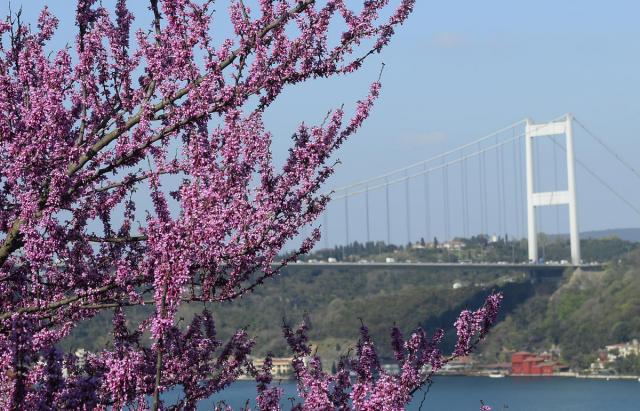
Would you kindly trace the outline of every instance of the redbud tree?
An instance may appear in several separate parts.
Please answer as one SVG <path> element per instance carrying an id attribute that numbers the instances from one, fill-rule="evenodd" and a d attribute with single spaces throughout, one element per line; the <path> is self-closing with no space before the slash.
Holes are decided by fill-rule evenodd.
<path id="1" fill-rule="evenodd" d="M 347 116 L 341 107 L 331 111 L 320 125 L 299 125 L 282 166 L 272 159 L 272 135 L 263 125 L 263 114 L 288 86 L 314 79 L 347 75 L 361 68 L 367 57 L 380 52 L 411 12 L 415 0 L 371 0 L 356 2 L 341 0 L 262 0 L 251 5 L 232 0 L 225 15 L 212 0 L 148 0 L 148 15 L 134 17 L 124 0 L 109 9 L 96 0 L 75 1 L 77 35 L 59 50 L 51 44 L 60 22 L 45 7 L 35 24 L 25 24 L 16 12 L 0 23 L 0 409 L 194 409 L 198 401 L 218 393 L 247 371 L 258 381 L 257 407 L 264 410 L 279 409 L 281 392 L 271 384 L 270 361 L 257 371 L 247 359 L 255 342 L 241 329 L 226 342 L 218 340 L 212 316 L 206 309 L 186 327 L 179 328 L 174 316 L 182 303 L 231 301 L 249 292 L 313 246 L 320 236 L 316 229 L 297 250 L 283 261 L 276 258 L 281 250 L 321 213 L 330 199 L 319 191 L 334 169 L 330 159 L 338 147 L 361 127 L 379 94 L 380 81 L 373 82 L 368 93 Z M 311 353 L 304 326 L 295 332 L 286 326 L 284 333 L 295 355 L 294 365 L 300 392 L 300 409 L 401 409 L 447 358 L 437 349 L 441 333 L 428 337 L 419 329 L 405 341 L 398 330 L 393 331 L 396 356 L 402 367 L 401 376 L 386 375 L 380 368 L 373 344 L 364 328 L 355 358 L 343 360 L 336 375 L 326 374 Z M 113 312 L 113 344 L 79 362 L 75 356 L 60 352 L 55 346 L 81 322 L 107 310 Z M 459 338 L 454 356 L 468 354 L 494 321 L 501 296 L 493 295 L 479 311 L 463 313 L 456 324 Z M 151 305 L 154 313 L 135 327 L 128 324 L 123 307 Z M 226 40 L 213 36 L 214 22 L 228 16 L 232 28 Z M 179 388 L 183 394 L 176 404 L 164 404 L 161 392 Z M 134 19 L 149 25 L 133 30 Z"/>

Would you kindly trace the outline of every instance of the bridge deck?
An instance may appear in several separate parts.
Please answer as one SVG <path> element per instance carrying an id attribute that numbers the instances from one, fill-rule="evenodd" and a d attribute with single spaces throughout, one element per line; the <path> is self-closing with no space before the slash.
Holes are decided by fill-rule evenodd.
<path id="1" fill-rule="evenodd" d="M 290 264 L 288 267 L 335 267 L 358 268 L 432 268 L 459 269 L 510 269 L 533 270 L 564 270 L 568 268 L 597 269 L 602 269 L 602 264 L 585 264 L 577 266 L 569 264 L 556 264 L 506 263 L 439 263 L 417 262 L 395 262 L 391 263 L 379 262 L 298 262 Z"/>

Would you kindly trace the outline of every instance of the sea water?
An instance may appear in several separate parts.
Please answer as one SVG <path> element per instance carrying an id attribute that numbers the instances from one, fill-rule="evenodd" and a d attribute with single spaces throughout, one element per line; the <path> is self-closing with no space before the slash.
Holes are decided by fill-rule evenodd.
<path id="1" fill-rule="evenodd" d="M 517 411 L 608 411 L 640 411 L 640 383 L 636 380 L 598 380 L 552 377 L 508 377 L 504 378 L 468 377 L 436 377 L 424 400 L 422 411 L 478 411 L 482 401 L 486 404 L 492 406 L 494 411 L 502 410 Z M 202 401 L 197 410 L 213 410 L 213 404 L 223 400 L 234 409 L 240 409 L 248 402 L 254 410 L 256 392 L 255 383 L 248 381 L 239 381 L 210 399 Z M 283 381 L 279 383 L 284 392 L 282 403 L 283 410 L 290 410 L 292 402 L 286 398 L 296 399 L 296 387 L 294 381 Z M 418 392 L 407 409 L 417 411 L 423 398 L 423 393 Z M 181 395 L 178 391 L 167 393 L 163 396 L 168 403 L 175 403 Z"/>

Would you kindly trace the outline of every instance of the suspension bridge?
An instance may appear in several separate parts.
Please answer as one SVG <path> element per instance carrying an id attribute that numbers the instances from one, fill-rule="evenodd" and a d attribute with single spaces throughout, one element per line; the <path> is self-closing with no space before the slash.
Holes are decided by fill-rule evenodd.
<path id="1" fill-rule="evenodd" d="M 621 165 L 640 179 L 640 173 L 610 146 L 570 113 L 548 122 L 537 123 L 530 119 L 521 120 L 461 146 L 409 165 L 332 190 L 332 200 L 321 219 L 323 247 L 360 242 L 380 241 L 412 244 L 439 236 L 441 245 L 455 239 L 481 235 L 487 238 L 527 239 L 529 260 L 509 262 L 509 266 L 529 268 L 543 264 L 545 242 L 539 240 L 545 218 L 556 226 L 556 234 L 561 234 L 561 225 L 568 226 L 570 253 L 566 261 L 552 263 L 550 269 L 584 266 L 581 258 L 578 192 L 577 167 L 599 183 L 611 198 L 615 198 L 636 215 L 640 216 L 639 208 L 576 154 L 574 139 L 576 128 L 580 130 L 580 138 L 591 138 Z M 380 263 L 364 262 L 359 264 L 331 261 L 336 265 L 375 265 Z M 455 264 L 421 263 L 431 266 L 451 266 Z M 471 264 L 478 267 L 490 267 L 498 264 Z M 468 260 L 459 264 L 471 267 Z"/>

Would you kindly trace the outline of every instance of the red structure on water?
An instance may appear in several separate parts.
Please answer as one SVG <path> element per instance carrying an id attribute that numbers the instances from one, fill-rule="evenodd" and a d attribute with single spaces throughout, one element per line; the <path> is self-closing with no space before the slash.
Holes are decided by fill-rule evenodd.
<path id="1" fill-rule="evenodd" d="M 511 365 L 512 371 L 512 375 L 530 375 L 534 376 L 547 375 L 552 375 L 561 365 L 554 361 L 552 359 L 550 354 L 540 354 L 540 355 L 528 352 L 517 352 L 512 355 Z"/>

